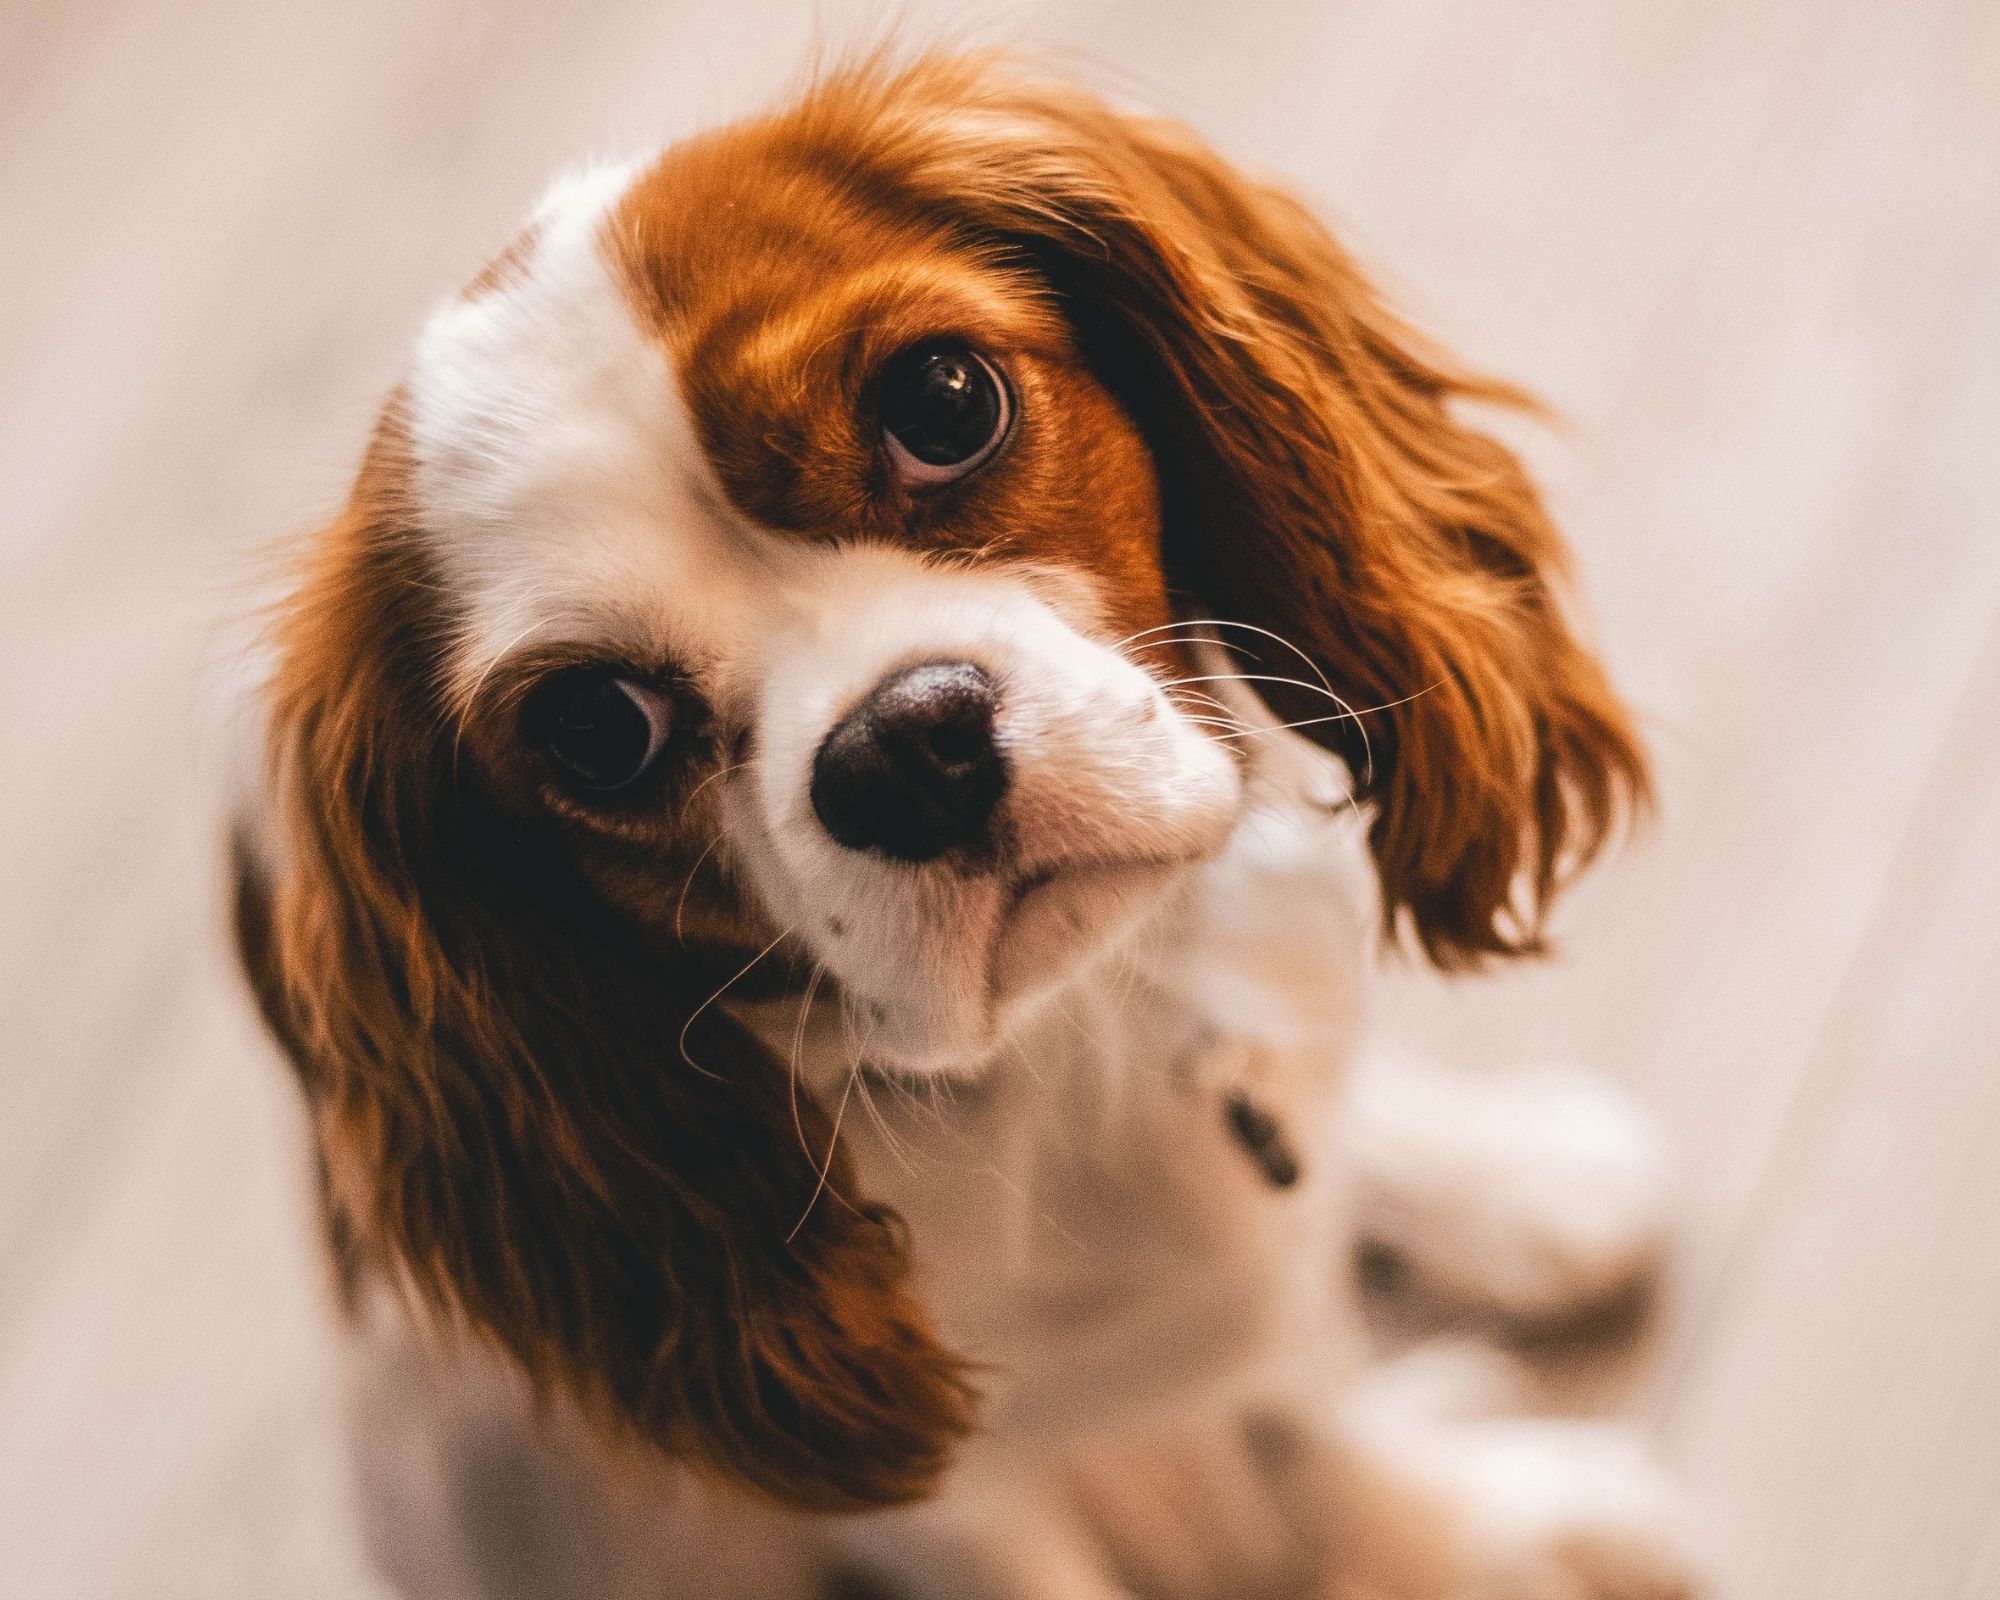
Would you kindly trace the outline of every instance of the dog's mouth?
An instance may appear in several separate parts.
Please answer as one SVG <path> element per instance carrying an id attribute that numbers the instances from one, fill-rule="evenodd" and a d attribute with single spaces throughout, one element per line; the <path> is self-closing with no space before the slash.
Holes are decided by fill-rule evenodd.
<path id="1" fill-rule="evenodd" d="M 1195 860 L 1147 857 L 1105 861 L 1070 861 L 1036 868 L 1011 879 L 993 879 L 987 908 L 953 929 L 934 928 L 935 945 L 909 952 L 907 991 L 886 998 L 846 990 L 854 1014 L 866 1018 L 855 1042 L 867 1064 L 900 1080 L 945 1079 L 966 1082 L 979 1077 L 1038 1012 L 1040 1004 L 1095 971 L 1106 955 L 1125 946 L 1166 903 Z M 939 1006 L 939 990 L 961 993 L 963 1004 Z"/>
<path id="2" fill-rule="evenodd" d="M 989 1011 L 995 1027 L 1074 972 L 1079 962 L 1133 930 L 1156 906 L 1173 879 L 1193 863 L 1184 859 L 1142 857 L 1102 862 L 1065 862 L 1038 868 L 1018 878 L 1009 887 L 992 929 L 986 966 Z"/>
<path id="3" fill-rule="evenodd" d="M 853 981 L 837 954 L 799 945 L 750 963 L 775 975 L 767 984 L 731 983 L 732 1000 L 749 1002 L 774 1039 L 796 1050 L 812 998 L 838 1001 L 820 1017 L 846 1015 L 836 1030 L 839 1050 L 856 1070 L 867 1068 L 907 1085 L 935 1079 L 965 1083 L 979 1078 L 1051 996 L 1097 970 L 1103 958 L 1138 936 L 1200 859 L 1190 856 L 1058 862 L 1008 877 L 989 876 L 984 909 L 969 907 L 957 927 L 931 926 L 927 940 L 913 940 L 893 968 L 904 980 L 898 988 Z"/>

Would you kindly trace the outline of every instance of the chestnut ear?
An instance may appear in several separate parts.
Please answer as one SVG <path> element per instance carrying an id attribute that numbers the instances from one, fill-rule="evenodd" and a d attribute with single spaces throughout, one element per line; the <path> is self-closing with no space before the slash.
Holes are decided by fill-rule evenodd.
<path id="1" fill-rule="evenodd" d="M 1077 90 L 1033 84 L 979 59 L 922 63 L 897 92 L 931 109 L 911 122 L 905 165 L 929 207 L 1032 266 L 1059 295 L 1091 362 L 1152 442 L 1160 475 L 1168 577 L 1197 612 L 1279 635 L 1313 664 L 1247 629 L 1227 637 L 1259 658 L 1250 672 L 1328 682 L 1340 703 L 1305 686 L 1268 692 L 1275 709 L 1345 757 L 1377 810 L 1371 836 L 1391 928 L 1407 927 L 1440 966 L 1535 950 L 1549 900 L 1647 794 L 1646 763 L 1621 704 L 1562 614 L 1563 547 L 1534 487 L 1511 452 L 1455 415 L 1456 402 L 1525 403 L 1513 389 L 1463 373 L 1389 313 L 1329 233 L 1293 199 L 1238 174 L 1178 125 L 1123 115 Z"/>
<path id="2" fill-rule="evenodd" d="M 565 862 L 457 771 L 435 688 L 429 583 L 406 539 L 361 495 L 347 518 L 321 539 L 308 579 L 282 623 L 270 709 L 271 851 L 239 851 L 239 937 L 261 1005 L 304 1080 L 318 1134 L 330 1233 L 345 1277 L 374 1274 L 506 1350 L 539 1385 L 561 1387 L 646 1442 L 801 1507 L 846 1509 L 901 1502 L 927 1491 L 972 1418 L 962 1366 L 935 1342 L 908 1290 L 905 1247 L 892 1214 L 813 1196 L 833 1134 L 822 1111 L 802 1092 L 794 1115 L 783 1070 L 750 1036 L 681 980 L 643 928 L 625 923 L 573 878 Z M 837 1153 L 829 1187 L 854 1192 Z"/>

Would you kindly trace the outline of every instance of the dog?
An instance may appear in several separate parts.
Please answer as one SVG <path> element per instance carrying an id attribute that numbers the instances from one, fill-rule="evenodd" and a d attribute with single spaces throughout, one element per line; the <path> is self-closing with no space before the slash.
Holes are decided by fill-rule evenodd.
<path id="1" fill-rule="evenodd" d="M 1647 798 L 1647 766 L 1625 710 L 1563 613 L 1564 547 L 1520 462 L 1460 413 L 1524 398 L 1460 367 L 1392 314 L 1318 220 L 1175 126 L 980 54 L 832 70 L 781 111 L 558 184 L 511 247 L 430 321 L 376 428 L 345 511 L 312 541 L 272 635 L 265 762 L 239 832 L 238 937 L 252 988 L 305 1089 L 335 1279 L 357 1330 L 379 1553 L 409 1593 L 772 1596 L 832 1592 L 1105 1600 L 1144 1596 L 1680 1597 L 1695 1585 L 1667 1496 L 1634 1440 L 1611 1425 L 1500 1415 L 1506 1372 L 1462 1347 L 1371 1364 L 1348 1262 L 1367 1239 L 1421 1280 L 1513 1316 L 1560 1315 L 1630 1288 L 1658 1255 L 1657 1166 L 1623 1108 L 1566 1077 L 1483 1083 L 1354 1060 L 1365 976 L 1385 942 L 1452 970 L 1537 953 L 1549 903 Z"/>

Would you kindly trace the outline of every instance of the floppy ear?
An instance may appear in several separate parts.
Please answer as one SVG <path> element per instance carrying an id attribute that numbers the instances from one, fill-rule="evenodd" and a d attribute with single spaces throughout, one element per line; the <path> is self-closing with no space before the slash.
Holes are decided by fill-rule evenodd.
<path id="1" fill-rule="evenodd" d="M 908 1292 L 904 1245 L 894 1216 L 834 1198 L 853 1189 L 838 1155 L 817 1205 L 818 1162 L 834 1145 L 825 1115 L 802 1093 L 794 1112 L 783 1071 L 752 1038 L 678 978 L 665 951 L 586 891 L 559 855 L 457 770 L 436 695 L 429 585 L 408 540 L 364 497 L 320 543 L 312 573 L 283 622 L 270 706 L 273 849 L 240 853 L 239 937 L 260 1002 L 304 1080 L 316 1125 L 329 1228 L 345 1279 L 373 1273 L 503 1347 L 540 1386 L 563 1388 L 651 1444 L 802 1507 L 843 1509 L 898 1502 L 925 1492 L 970 1424 L 971 1396 L 958 1362 L 935 1343 Z"/>
<path id="2" fill-rule="evenodd" d="M 1535 950 L 1546 904 L 1647 792 L 1646 764 L 1621 704 L 1561 613 L 1564 549 L 1534 487 L 1512 453 L 1453 414 L 1455 401 L 1524 404 L 1515 390 L 1462 373 L 1388 312 L 1329 234 L 1294 200 L 1240 176 L 1179 126 L 1126 116 L 1077 91 L 1028 84 L 978 61 L 924 63 L 911 80 L 929 115 L 910 119 L 907 161 L 931 209 L 1031 263 L 1059 295 L 1091 362 L 1152 442 L 1161 480 L 1167 573 L 1184 597 L 1213 616 L 1271 631 L 1305 654 L 1354 716 L 1309 689 L 1262 685 L 1278 712 L 1345 756 L 1378 811 L 1371 835 L 1391 928 L 1406 925 L 1440 966 Z M 1246 671 L 1312 680 L 1295 654 L 1241 629 L 1225 636 L 1259 660 Z"/>

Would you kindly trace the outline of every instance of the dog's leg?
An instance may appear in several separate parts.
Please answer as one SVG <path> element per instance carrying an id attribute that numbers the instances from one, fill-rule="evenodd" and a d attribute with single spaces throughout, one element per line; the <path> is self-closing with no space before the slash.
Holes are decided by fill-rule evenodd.
<path id="1" fill-rule="evenodd" d="M 1291 1514 L 1316 1528 L 1324 1569 L 1319 1600 L 1691 1600 L 1702 1591 L 1678 1507 L 1633 1429 L 1607 1423 L 1493 1414 L 1515 1382 L 1503 1357 L 1485 1349 L 1425 1347 L 1386 1367 L 1328 1417 L 1274 1424 L 1274 1475 Z"/>
<path id="2" fill-rule="evenodd" d="M 1355 1181 L 1359 1235 L 1364 1247 L 1387 1254 L 1430 1292 L 1532 1322 L 1559 1319 L 1609 1304 L 1644 1288 L 1664 1252 L 1666 1204 L 1662 1162 L 1651 1132 L 1631 1106 L 1606 1086 L 1574 1071 L 1552 1069 L 1484 1077 L 1396 1061 L 1371 1060 L 1356 1066 L 1339 1125 Z"/>

